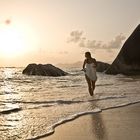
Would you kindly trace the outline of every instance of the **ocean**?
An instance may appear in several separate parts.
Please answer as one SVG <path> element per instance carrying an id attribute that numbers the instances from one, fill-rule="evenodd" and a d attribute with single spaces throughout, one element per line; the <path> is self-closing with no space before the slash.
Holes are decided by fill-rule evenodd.
<path id="1" fill-rule="evenodd" d="M 74 119 L 82 115 L 88 114 L 92 114 L 100 112 L 109 109 L 123 106 L 140 102 L 140 76 L 108 75 L 101 73 L 97 73 L 98 79 L 96 83 L 95 96 L 91 97 L 88 92 L 87 84 L 85 80 L 84 73 L 78 68 L 64 69 L 71 74 L 66 76 L 58 77 L 29 76 L 21 74 L 24 68 L 0 68 L 0 140 L 13 140 L 38 139 L 44 136 L 46 136 L 54 132 L 54 128 L 59 125 L 63 123 Z"/>

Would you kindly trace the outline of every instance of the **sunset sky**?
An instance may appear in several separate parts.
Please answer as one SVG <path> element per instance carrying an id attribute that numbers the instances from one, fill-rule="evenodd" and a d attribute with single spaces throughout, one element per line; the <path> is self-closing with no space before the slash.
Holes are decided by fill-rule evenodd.
<path id="1" fill-rule="evenodd" d="M 55 64 L 60 63 L 73 63 L 79 61 L 83 61 L 85 51 L 91 51 L 93 56 L 98 60 L 106 62 L 112 62 L 121 48 L 122 44 L 128 37 L 140 22 L 140 0 L 0 0 L 0 66 L 25 66 L 29 63 L 51 63 Z"/>

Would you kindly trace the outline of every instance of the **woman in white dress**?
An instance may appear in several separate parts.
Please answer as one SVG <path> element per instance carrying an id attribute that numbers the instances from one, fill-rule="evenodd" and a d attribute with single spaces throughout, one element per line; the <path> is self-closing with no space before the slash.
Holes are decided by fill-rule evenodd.
<path id="1" fill-rule="evenodd" d="M 95 88 L 95 84 L 97 80 L 96 70 L 97 64 L 96 59 L 91 57 L 91 53 L 90 52 L 86 52 L 85 55 L 86 59 L 84 61 L 83 66 L 83 70 L 85 73 L 85 77 L 88 84 L 88 89 L 91 96 L 93 96 Z"/>

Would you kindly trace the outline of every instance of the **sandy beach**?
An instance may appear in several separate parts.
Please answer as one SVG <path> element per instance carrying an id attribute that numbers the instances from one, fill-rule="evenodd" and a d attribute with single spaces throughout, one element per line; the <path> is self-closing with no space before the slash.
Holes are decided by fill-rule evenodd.
<path id="1" fill-rule="evenodd" d="M 54 134 L 47 137 L 42 138 L 42 140 L 139 140 L 140 138 L 140 103 L 136 103 L 138 104 L 135 104 L 118 108 L 106 110 L 100 113 L 88 115 L 83 116 L 78 118 L 73 121 L 68 122 L 57 127 Z"/>

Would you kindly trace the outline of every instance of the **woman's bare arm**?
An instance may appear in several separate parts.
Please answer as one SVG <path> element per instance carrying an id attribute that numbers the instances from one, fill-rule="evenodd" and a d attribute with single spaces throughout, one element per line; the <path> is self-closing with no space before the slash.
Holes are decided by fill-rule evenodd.
<path id="1" fill-rule="evenodd" d="M 86 60 L 84 60 L 83 67 L 84 70 L 85 68 Z"/>
<path id="2" fill-rule="evenodd" d="M 95 58 L 93 58 L 93 62 L 95 65 L 96 68 L 97 66 L 97 62 Z"/>

